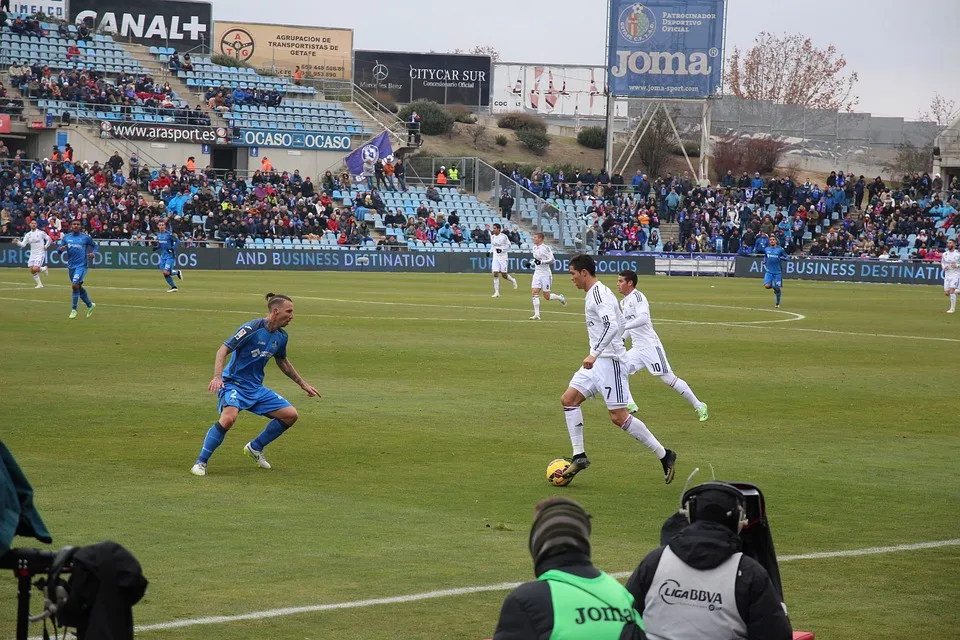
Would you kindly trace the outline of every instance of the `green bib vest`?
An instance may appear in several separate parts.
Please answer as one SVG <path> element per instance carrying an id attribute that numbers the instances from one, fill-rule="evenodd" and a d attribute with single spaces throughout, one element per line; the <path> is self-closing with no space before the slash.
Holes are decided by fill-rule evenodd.
<path id="1" fill-rule="evenodd" d="M 549 570 L 537 579 L 549 582 L 554 615 L 554 624 L 550 640 L 618 640 L 626 624 L 633 621 L 642 631 L 644 627 L 639 613 L 633 608 L 634 598 L 618 581 L 603 572 L 595 579 L 582 578 L 559 570 Z"/>

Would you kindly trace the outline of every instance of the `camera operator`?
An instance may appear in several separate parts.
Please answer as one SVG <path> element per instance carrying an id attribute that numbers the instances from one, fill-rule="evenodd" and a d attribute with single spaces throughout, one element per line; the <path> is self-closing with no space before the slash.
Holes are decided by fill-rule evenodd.
<path id="1" fill-rule="evenodd" d="M 730 484 L 710 481 L 685 492 L 681 501 L 690 524 L 663 546 L 649 553 L 628 580 L 626 587 L 635 598 L 650 640 L 706 640 L 714 638 L 757 640 L 792 640 L 792 629 L 779 594 L 761 563 L 741 553 L 742 543 L 738 534 L 746 522 L 745 500 L 741 492 Z"/>

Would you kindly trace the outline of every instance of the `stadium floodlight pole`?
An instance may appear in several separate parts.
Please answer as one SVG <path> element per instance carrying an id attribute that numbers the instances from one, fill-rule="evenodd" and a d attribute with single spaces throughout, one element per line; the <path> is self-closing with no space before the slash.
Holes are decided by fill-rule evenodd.
<path id="1" fill-rule="evenodd" d="M 615 97 L 613 93 L 610 77 L 610 52 L 613 45 L 612 39 L 613 35 L 610 26 L 613 0 L 609 0 L 606 4 L 606 23 L 607 37 L 604 60 L 605 68 L 605 76 L 606 116 L 605 120 L 606 128 L 606 134 L 604 158 L 604 165 L 609 172 L 613 170 L 614 111 Z"/>

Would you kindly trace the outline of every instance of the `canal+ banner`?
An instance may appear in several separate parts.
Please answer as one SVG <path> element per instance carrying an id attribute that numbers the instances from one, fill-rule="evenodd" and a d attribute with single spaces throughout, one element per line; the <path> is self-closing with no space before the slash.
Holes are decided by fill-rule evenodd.
<path id="1" fill-rule="evenodd" d="M 722 84 L 724 20 L 724 0 L 654 0 L 639 2 L 623 0 L 611 0 L 608 37 L 608 82 L 611 92 L 617 96 L 682 99 L 706 98 L 715 94 Z"/>
<path id="2" fill-rule="evenodd" d="M 277 147 L 281 148 L 332 151 L 348 151 L 351 147 L 351 139 L 349 134 L 310 133 L 298 131 L 284 131 L 262 130 L 240 128 L 234 130 L 234 137 L 230 140 L 234 146 L 251 147 Z"/>

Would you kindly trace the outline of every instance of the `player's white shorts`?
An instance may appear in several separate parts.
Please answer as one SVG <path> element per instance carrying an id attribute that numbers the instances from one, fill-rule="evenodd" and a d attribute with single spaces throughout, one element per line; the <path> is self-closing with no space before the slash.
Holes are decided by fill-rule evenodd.
<path id="1" fill-rule="evenodd" d="M 544 274 L 534 273 L 532 281 L 532 289 L 540 289 L 549 292 L 551 288 L 552 280 L 552 274 Z"/>
<path id="2" fill-rule="evenodd" d="M 46 255 L 45 253 L 38 256 L 31 255 L 28 260 L 28 267 L 43 267 L 46 262 Z"/>
<path id="3" fill-rule="evenodd" d="M 608 409 L 619 409 L 627 406 L 629 397 L 627 366 L 619 360 L 614 358 L 598 358 L 591 369 L 580 368 L 571 379 L 569 386 L 577 390 L 587 399 L 597 395 L 601 396 L 604 400 Z"/>
<path id="4" fill-rule="evenodd" d="M 944 276 L 944 290 L 948 291 L 951 289 L 960 290 L 960 274 L 949 274 Z"/>
<path id="5" fill-rule="evenodd" d="M 506 256 L 494 254 L 492 261 L 492 272 L 508 273 L 508 260 Z"/>
<path id="6" fill-rule="evenodd" d="M 626 355 L 626 362 L 628 369 L 628 373 L 631 375 L 645 368 L 654 376 L 662 376 L 672 372 L 663 348 L 659 347 L 639 348 L 631 348 Z"/>

